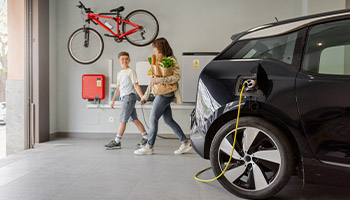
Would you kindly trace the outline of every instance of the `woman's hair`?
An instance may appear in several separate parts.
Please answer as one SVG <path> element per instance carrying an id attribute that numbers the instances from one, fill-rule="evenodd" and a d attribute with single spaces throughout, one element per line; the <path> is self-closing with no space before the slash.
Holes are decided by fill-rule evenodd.
<path id="1" fill-rule="evenodd" d="M 152 46 L 158 49 L 161 54 L 166 57 L 173 56 L 174 56 L 173 53 L 172 49 L 169 44 L 167 40 L 166 39 L 162 37 L 163 38 L 159 38 L 153 41 Z"/>

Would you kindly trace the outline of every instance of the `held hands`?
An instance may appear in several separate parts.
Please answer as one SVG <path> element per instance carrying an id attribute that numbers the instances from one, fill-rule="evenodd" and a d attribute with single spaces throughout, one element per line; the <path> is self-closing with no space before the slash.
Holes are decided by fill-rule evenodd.
<path id="1" fill-rule="evenodd" d="M 141 97 L 141 101 L 140 99 L 141 104 L 144 104 L 148 101 L 146 99 L 142 98 Z"/>

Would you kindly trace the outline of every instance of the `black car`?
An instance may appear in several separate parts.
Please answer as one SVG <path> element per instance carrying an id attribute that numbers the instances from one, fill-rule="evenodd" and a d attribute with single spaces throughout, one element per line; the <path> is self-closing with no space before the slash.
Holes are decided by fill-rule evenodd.
<path id="1" fill-rule="evenodd" d="M 219 175 L 226 166 L 231 154 L 233 143 L 240 92 L 244 83 L 249 83 L 243 92 L 237 137 L 232 160 L 223 176 L 218 179 L 222 186 L 235 195 L 246 198 L 259 199 L 271 197 L 284 187 L 292 175 L 297 175 L 303 179 L 303 183 L 318 183 L 347 186 L 350 178 L 350 9 L 331 12 L 297 18 L 261 26 L 232 36 L 232 43 L 226 48 L 203 69 L 198 80 L 196 107 L 191 116 L 191 139 L 193 147 L 200 156 L 210 160 L 215 175 Z"/>

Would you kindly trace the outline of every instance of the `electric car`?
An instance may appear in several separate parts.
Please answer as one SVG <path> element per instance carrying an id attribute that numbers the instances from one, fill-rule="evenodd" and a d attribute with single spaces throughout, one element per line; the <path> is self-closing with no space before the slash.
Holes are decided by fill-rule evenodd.
<path id="1" fill-rule="evenodd" d="M 238 109 L 241 108 L 238 124 L 237 134 L 231 161 L 223 175 L 218 180 L 222 186 L 235 195 L 246 198 L 262 199 L 271 197 L 284 187 L 293 174 L 303 179 L 303 183 L 320 183 L 347 186 L 350 176 L 350 10 L 340 10 L 287 20 L 260 26 L 232 36 L 232 43 L 214 58 L 201 72 L 198 82 L 196 106 L 191 115 L 191 141 L 194 148 L 200 156 L 211 161 L 211 165 L 216 177 L 222 172 L 230 159 L 234 140 Z M 240 106 L 239 99 L 243 84 L 245 85 Z"/>

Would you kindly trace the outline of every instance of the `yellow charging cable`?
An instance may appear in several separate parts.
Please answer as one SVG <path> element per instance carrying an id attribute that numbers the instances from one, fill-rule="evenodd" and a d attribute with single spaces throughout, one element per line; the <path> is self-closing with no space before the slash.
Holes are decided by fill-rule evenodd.
<path id="1" fill-rule="evenodd" d="M 236 141 L 237 130 L 238 126 L 240 111 L 241 102 L 242 96 L 244 89 L 244 83 L 241 90 L 241 92 L 239 102 L 239 106 L 238 110 L 236 126 L 235 132 L 233 145 L 231 155 L 227 164 L 225 168 L 222 172 L 221 174 L 216 177 L 212 179 L 207 180 L 199 179 L 197 176 L 203 172 L 211 168 L 211 167 L 206 168 L 198 172 L 194 175 L 194 177 L 197 181 L 204 182 L 211 182 L 218 179 L 219 178 L 224 174 L 229 165 L 230 161 L 231 161 L 234 150 L 235 145 Z"/>

